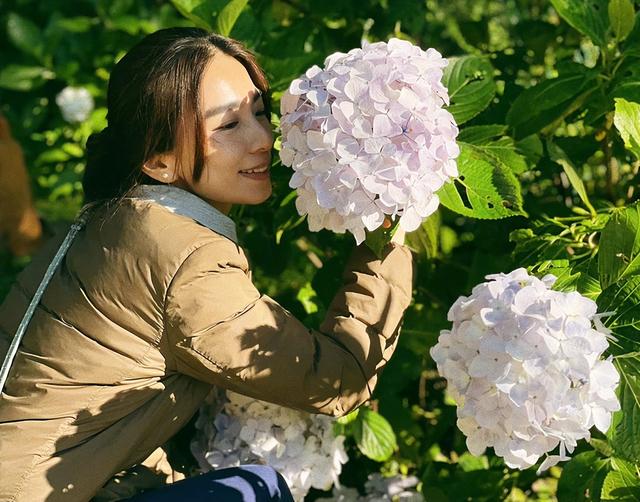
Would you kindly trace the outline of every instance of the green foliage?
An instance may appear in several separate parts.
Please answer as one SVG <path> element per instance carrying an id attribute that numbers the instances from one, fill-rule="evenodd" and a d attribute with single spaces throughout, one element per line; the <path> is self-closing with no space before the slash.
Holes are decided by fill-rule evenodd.
<path id="1" fill-rule="evenodd" d="M 615 37 L 619 41 L 624 40 L 631 32 L 635 23 L 635 13 L 633 3 L 629 0 L 610 0 L 608 7 L 608 12 L 611 28 Z"/>
<path id="2" fill-rule="evenodd" d="M 449 91 L 450 103 L 449 109 L 458 124 L 462 124 L 477 115 L 489 105 L 496 92 L 496 87 L 493 76 L 494 70 L 487 58 L 475 56 L 465 56 L 456 58 L 451 58 L 443 76 L 443 83 Z"/>
<path id="3" fill-rule="evenodd" d="M 376 461 L 381 462 L 389 459 L 397 448 L 396 436 L 392 428 L 387 420 L 383 416 L 368 408 L 364 407 L 357 416 L 355 421 L 351 423 L 352 433 L 358 447 L 363 454 L 369 458 Z"/>
<path id="4" fill-rule="evenodd" d="M 637 203 L 631 206 L 615 211 L 602 232 L 598 264 L 600 281 L 604 289 L 622 279 L 640 273 L 640 204 Z"/>
<path id="5" fill-rule="evenodd" d="M 607 32 L 609 28 L 608 9 L 608 0 L 575 1 L 573 0 L 551 0 L 552 4 L 562 18 L 569 24 L 577 30 L 585 35 L 589 36 L 594 43 L 600 46 L 604 46 L 607 39 Z"/>
<path id="6" fill-rule="evenodd" d="M 412 250 L 418 254 L 427 256 L 434 259 L 438 254 L 440 246 L 441 214 L 437 211 L 425 220 L 417 230 L 407 235 L 405 242 Z"/>
<path id="7" fill-rule="evenodd" d="M 596 74 L 587 68 L 576 65 L 570 65 L 570 68 L 556 78 L 544 81 L 523 91 L 514 101 L 506 117 L 507 122 L 513 130 L 516 137 L 521 138 L 540 131 L 579 108 L 584 102 L 597 88 L 595 81 Z"/>
<path id="8" fill-rule="evenodd" d="M 384 253 L 383 250 L 395 232 L 398 228 L 398 224 L 386 228 L 382 226 L 372 232 L 368 232 L 365 241 L 368 247 L 374 252 L 377 257 L 382 258 Z"/>
<path id="9" fill-rule="evenodd" d="M 600 500 L 605 501 L 632 502 L 640 499 L 640 478 L 637 467 L 630 463 L 620 459 L 612 459 L 613 471 L 608 473 L 603 483 Z"/>
<path id="10" fill-rule="evenodd" d="M 609 441 L 616 455 L 636 463 L 640 463 L 640 446 L 637 441 L 640 428 L 640 358 L 636 355 L 618 358 L 616 362 L 617 367 L 622 376 L 619 394 L 622 409 L 614 417 L 613 426 L 609 432 Z"/>
<path id="11" fill-rule="evenodd" d="M 199 26 L 238 38 L 256 53 L 272 84 L 274 108 L 291 80 L 332 53 L 394 36 L 439 50 L 449 61 L 444 80 L 450 92 L 450 110 L 460 127 L 459 177 L 438 191 L 443 206 L 406 240 L 415 253 L 415 300 L 406 314 L 396 352 L 379 380 L 373 404 L 337 421 L 336 428 L 347 435 L 350 458 L 341 479 L 345 485 L 361 487 L 370 471 L 416 474 L 422 481 L 422 490 L 429 501 L 495 500 L 637 500 L 640 457 L 640 219 L 639 192 L 640 146 L 640 3 L 629 0 L 373 0 L 334 2 L 266 0 L 97 0 L 80 2 L 19 0 L 0 6 L 2 61 L 0 68 L 0 106 L 24 148 L 38 209 L 49 227 L 64 227 L 81 206 L 85 140 L 105 126 L 107 78 L 116 61 L 145 34 L 169 26 Z M 615 312 L 602 320 L 614 334 L 608 353 L 622 376 L 618 392 L 622 404 L 608 432 L 580 445 L 572 460 L 537 477 L 534 470 L 510 471 L 490 449 L 479 459 L 470 455 L 456 424 L 456 411 L 427 351 L 446 327 L 449 305 L 490 273 L 509 271 L 521 265 L 537 275 L 556 274 L 555 290 L 578 291 L 598 302 L 599 312 Z M 340 282 L 342 269 L 353 244 L 352 236 L 310 232 L 295 208 L 295 194 L 288 186 L 290 172 L 273 159 L 274 196 L 262 206 L 235 208 L 232 213 L 254 266 L 254 283 L 310 326 L 318 326 Z M 55 95 L 67 85 L 87 87 L 97 105 L 91 116 L 81 124 L 65 124 L 55 103 Z M 28 260 L 15 260 L 1 252 L 0 298 Z M 380 252 L 392 230 L 369 234 L 367 243 Z"/>
<path id="12" fill-rule="evenodd" d="M 594 451 L 588 451 L 574 456 L 563 468 L 562 475 L 559 482 L 557 495 L 559 501 L 566 501 L 581 502 L 592 501 L 596 502 L 600 501 L 600 494 L 602 490 L 602 485 L 610 470 L 610 461 L 603 459 Z"/>
<path id="13" fill-rule="evenodd" d="M 216 23 L 215 27 L 217 32 L 225 36 L 229 36 L 243 9 L 247 6 L 248 0 L 231 0 L 228 4 L 223 7 L 216 18 Z"/>
<path id="14" fill-rule="evenodd" d="M 45 42 L 37 26 L 32 22 L 14 13 L 10 13 L 7 20 L 7 34 L 12 43 L 24 52 L 30 54 L 39 60 L 43 57 Z"/>
<path id="15" fill-rule="evenodd" d="M 551 160 L 561 165 L 571 185 L 578 195 L 583 203 L 589 210 L 594 217 L 596 212 L 590 201 L 584 184 L 570 160 L 564 151 L 550 140 L 547 140 L 547 149 Z"/>
<path id="16" fill-rule="evenodd" d="M 496 157 L 495 150 L 491 152 L 491 147 L 467 144 L 460 142 L 461 151 L 457 161 L 460 175 L 454 182 L 446 184 L 438 193 L 441 203 L 446 207 L 462 215 L 484 219 L 497 219 L 517 215 L 525 215 L 522 206 L 522 197 L 520 191 L 520 185 L 513 171 L 505 165 L 501 158 Z"/>
<path id="17" fill-rule="evenodd" d="M 616 98 L 614 123 L 622 138 L 626 147 L 640 160 L 640 103 L 629 102 L 622 98 Z"/>

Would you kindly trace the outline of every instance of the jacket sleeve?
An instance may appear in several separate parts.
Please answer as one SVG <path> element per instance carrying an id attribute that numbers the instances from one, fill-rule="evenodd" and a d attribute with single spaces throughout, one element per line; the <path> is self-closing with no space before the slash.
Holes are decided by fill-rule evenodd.
<path id="1" fill-rule="evenodd" d="M 342 416 L 369 399 L 380 372 L 394 351 L 403 314 L 411 300 L 412 284 L 412 257 L 408 248 L 393 244 L 387 246 L 383 260 L 378 260 L 364 244 L 354 249 L 344 273 L 344 284 L 334 298 L 318 331 L 309 329 L 271 298 L 258 292 L 248 276 L 239 252 L 230 253 L 228 244 L 210 243 L 196 250 L 185 260 L 171 283 L 166 300 L 166 332 L 177 371 L 218 386 L 259 399 L 310 412 Z"/>

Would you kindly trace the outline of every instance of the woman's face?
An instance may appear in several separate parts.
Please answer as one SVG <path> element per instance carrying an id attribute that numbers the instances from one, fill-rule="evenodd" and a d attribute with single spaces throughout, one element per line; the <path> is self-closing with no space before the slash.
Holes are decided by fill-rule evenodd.
<path id="1" fill-rule="evenodd" d="M 193 181 L 192 172 L 180 174 L 172 184 L 193 192 L 221 211 L 227 214 L 233 204 L 256 204 L 264 202 L 271 194 L 272 189 L 269 171 L 273 141 L 270 119 L 266 114 L 264 104 L 260 94 L 243 65 L 234 58 L 222 53 L 216 53 L 204 71 L 200 92 L 200 105 L 204 120 L 206 142 L 204 168 L 199 181 Z"/>

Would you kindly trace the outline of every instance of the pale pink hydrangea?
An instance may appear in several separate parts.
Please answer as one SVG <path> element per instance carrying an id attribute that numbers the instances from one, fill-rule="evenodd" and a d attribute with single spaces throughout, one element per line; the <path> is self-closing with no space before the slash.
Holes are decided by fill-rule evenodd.
<path id="1" fill-rule="evenodd" d="M 314 415 L 254 399 L 229 391 L 214 390 L 201 408 L 196 424 L 197 433 L 191 445 L 191 450 L 203 471 L 247 464 L 264 464 L 273 467 L 284 477 L 296 501 L 303 501 L 311 487 L 328 491 L 337 482 L 343 466 L 348 460 L 344 447 L 345 436 L 334 434 L 334 418 L 322 415 Z"/>
<path id="2" fill-rule="evenodd" d="M 323 69 L 315 65 L 293 82 L 281 100 L 281 118 L 282 141 L 280 156 L 282 163 L 295 169 L 289 185 L 297 190 L 296 208 L 301 215 L 308 215 L 309 230 L 316 231 L 324 228 L 340 233 L 350 231 L 359 243 L 365 239 L 365 229 L 371 231 L 381 226 L 385 217 L 399 218 L 400 226 L 407 231 L 415 230 L 440 205 L 436 191 L 458 174 L 456 160 L 459 150 L 456 140 L 458 129 L 453 116 L 442 107 L 449 103 L 448 93 L 441 81 L 447 61 L 432 47 L 426 51 L 406 41 L 392 38 L 388 43 L 382 42 L 364 45 L 347 53 L 335 53 L 326 58 Z"/>
<path id="3" fill-rule="evenodd" d="M 573 451 L 579 439 L 590 439 L 590 430 L 593 426 L 605 433 L 610 426 L 613 412 L 621 408 L 615 392 L 620 378 L 611 358 L 601 359 L 612 333 L 602 325 L 595 302 L 575 292 L 560 292 L 550 289 L 556 278 L 550 274 L 540 279 L 529 275 L 523 267 L 510 273 L 486 276 L 490 280 L 474 287 L 470 296 L 458 298 L 449 311 L 448 320 L 453 322 L 452 330 L 442 330 L 436 345 L 430 351 L 441 375 L 447 379 L 449 392 L 457 403 L 458 428 L 467 436 L 467 446 L 472 454 L 480 455 L 491 446 L 509 467 L 524 469 L 536 464 L 540 457 L 557 448 L 558 454 L 547 456 L 538 472 L 569 458 L 567 454 Z"/>

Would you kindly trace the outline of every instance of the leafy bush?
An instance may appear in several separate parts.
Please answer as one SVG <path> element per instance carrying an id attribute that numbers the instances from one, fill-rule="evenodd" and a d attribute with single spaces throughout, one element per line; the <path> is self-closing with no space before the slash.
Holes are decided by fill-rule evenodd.
<path id="1" fill-rule="evenodd" d="M 327 54 L 394 36 L 437 49 L 451 61 L 444 76 L 452 101 L 449 110 L 461 126 L 459 177 L 440 191 L 442 208 L 408 239 L 417 254 L 417 280 L 413 304 L 407 313 L 399 346 L 378 387 L 370 407 L 337 425 L 349 436 L 350 457 L 341 478 L 346 485 L 361 487 L 369 472 L 417 474 L 426 500 L 636 500 L 640 498 L 640 289 L 640 206 L 637 202 L 640 155 L 640 4 L 629 0 L 367 0 L 336 2 L 301 0 L 115 0 L 85 0 L 81 2 L 18 0 L 0 13 L 4 65 L 0 69 L 0 103 L 26 150 L 39 211 L 48 222 L 69 220 L 80 206 L 85 139 L 105 125 L 106 81 L 113 64 L 140 36 L 163 27 L 188 24 L 210 28 L 242 40 L 256 51 L 272 82 L 276 104 L 289 82 L 312 64 L 321 64 Z M 455 407 L 427 352 L 446 323 L 447 308 L 490 273 L 506 272 L 523 265 L 532 273 L 557 275 L 556 290 L 576 290 L 597 301 L 600 311 L 617 311 L 605 322 L 619 340 L 610 348 L 623 379 L 618 391 L 622 405 L 609 432 L 581 445 L 571 461 L 536 478 L 535 469 L 512 471 L 490 452 L 479 458 L 470 455 L 455 424 Z M 353 238 L 325 232 L 310 233 L 296 212 L 288 181 L 291 172 L 274 161 L 274 197 L 262 206 L 235 208 L 233 215 L 255 266 L 254 281 L 310 326 L 322 319 Z M 55 95 L 67 85 L 87 87 L 97 104 L 89 119 L 77 125 L 66 124 L 55 104 Z M 2 295 L 22 264 L 4 255 L 0 286 Z"/>

